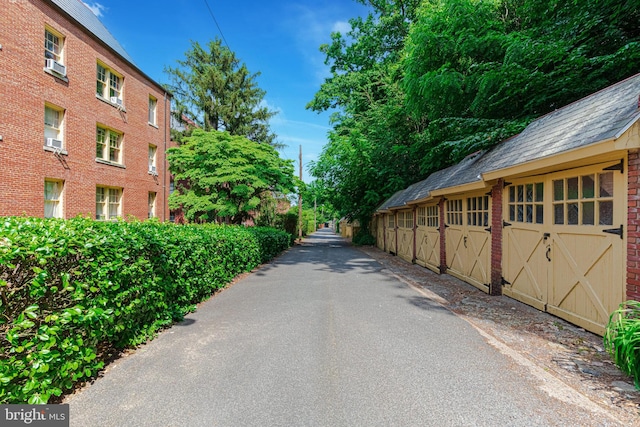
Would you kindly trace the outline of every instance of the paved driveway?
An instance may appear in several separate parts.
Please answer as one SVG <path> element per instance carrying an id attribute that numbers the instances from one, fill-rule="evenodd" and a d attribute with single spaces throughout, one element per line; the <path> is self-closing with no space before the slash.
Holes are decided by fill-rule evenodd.
<path id="1" fill-rule="evenodd" d="M 527 366 L 520 365 L 494 347 L 470 325 L 426 296 L 389 275 L 377 261 L 346 245 L 341 238 L 323 230 L 200 306 L 198 311 L 134 353 L 110 365 L 102 378 L 69 399 L 72 426 L 546 426 L 621 425 L 605 412 L 567 399 L 572 390 L 556 385 L 550 391 L 548 378 Z"/>

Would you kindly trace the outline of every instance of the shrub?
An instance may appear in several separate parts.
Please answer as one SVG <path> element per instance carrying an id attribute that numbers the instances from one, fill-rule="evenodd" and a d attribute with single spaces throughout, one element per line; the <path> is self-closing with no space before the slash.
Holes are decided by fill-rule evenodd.
<path id="1" fill-rule="evenodd" d="M 604 337 L 604 343 L 605 347 L 612 357 L 616 365 L 625 373 L 633 377 L 636 388 L 640 390 L 640 302 L 636 301 L 626 301 L 620 305 L 618 309 L 611 314 Z"/>
<path id="2" fill-rule="evenodd" d="M 352 237 L 352 244 L 360 246 L 367 245 L 371 246 L 376 244 L 376 238 L 370 234 L 368 230 L 362 228 Z"/>
<path id="3" fill-rule="evenodd" d="M 98 222 L 83 218 L 64 220 L 8 217 L 0 219 L 0 403 L 45 403 L 54 395 L 58 396 L 77 382 L 94 376 L 104 366 L 99 349 L 132 347 L 149 339 L 160 329 L 180 320 L 200 302 L 225 285 L 237 275 L 271 259 L 288 246 L 288 234 L 276 230 L 207 225 L 180 226 L 153 221 L 141 222 Z"/>

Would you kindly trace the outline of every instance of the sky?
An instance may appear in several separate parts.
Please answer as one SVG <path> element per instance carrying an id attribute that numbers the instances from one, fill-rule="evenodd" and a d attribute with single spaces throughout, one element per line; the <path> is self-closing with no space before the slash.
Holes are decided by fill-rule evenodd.
<path id="1" fill-rule="evenodd" d="M 328 66 L 324 65 L 324 55 L 318 50 L 321 44 L 330 42 L 331 31 L 347 32 L 350 28 L 349 19 L 367 15 L 369 9 L 353 0 L 252 0 L 236 1 L 202 0 L 83 0 L 124 48 L 142 71 L 158 83 L 168 83 L 169 79 L 164 72 L 165 66 L 175 66 L 190 48 L 193 40 L 205 45 L 216 37 L 222 39 L 251 72 L 261 74 L 257 79 L 258 86 L 266 92 L 265 101 L 270 109 L 279 113 L 270 122 L 272 131 L 277 135 L 277 141 L 287 146 L 280 150 L 281 157 L 295 161 L 296 175 L 299 169 L 298 158 L 301 145 L 303 154 L 303 180 L 308 183 L 313 179 L 307 170 L 309 162 L 317 160 L 327 140 L 330 112 L 318 113 L 305 109 L 306 104 L 312 100 L 325 78 L 330 75 Z"/>

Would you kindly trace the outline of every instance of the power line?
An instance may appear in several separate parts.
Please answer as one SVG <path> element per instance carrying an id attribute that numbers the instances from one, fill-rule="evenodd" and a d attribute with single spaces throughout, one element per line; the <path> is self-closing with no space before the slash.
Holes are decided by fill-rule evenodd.
<path id="1" fill-rule="evenodd" d="M 231 50 L 217 21 L 209 5 L 207 0 L 204 0 L 204 1 L 211 16 L 216 26 L 217 27 L 222 38 L 222 39 L 229 50 Z"/>

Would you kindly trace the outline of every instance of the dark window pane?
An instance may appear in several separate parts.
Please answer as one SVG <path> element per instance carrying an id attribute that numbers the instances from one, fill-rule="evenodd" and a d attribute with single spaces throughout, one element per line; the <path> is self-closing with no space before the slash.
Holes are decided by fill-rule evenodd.
<path id="1" fill-rule="evenodd" d="M 536 183 L 535 186 L 535 201 L 538 202 L 542 202 L 543 200 L 544 188 L 544 184 L 542 183 Z"/>
<path id="2" fill-rule="evenodd" d="M 554 224 L 564 224 L 564 205 L 562 204 L 558 204 L 554 205 Z"/>
<path id="3" fill-rule="evenodd" d="M 532 202 L 533 200 L 533 184 L 527 184 L 526 187 L 526 201 L 528 202 Z"/>
<path id="4" fill-rule="evenodd" d="M 599 203 L 599 225 L 613 225 L 613 201 L 604 201 Z"/>
<path id="5" fill-rule="evenodd" d="M 509 201 L 510 203 L 514 203 L 515 201 L 515 188 L 516 187 L 513 186 L 509 187 Z"/>
<path id="6" fill-rule="evenodd" d="M 582 198 L 594 198 L 595 196 L 595 188 L 594 175 L 588 175 L 582 177 Z"/>
<path id="7" fill-rule="evenodd" d="M 609 172 L 605 173 L 599 175 L 599 181 L 600 192 L 599 197 L 613 197 L 613 172 Z"/>
<path id="8" fill-rule="evenodd" d="M 567 179 L 567 199 L 569 200 L 573 200 L 578 199 L 578 177 L 574 177 L 572 178 Z"/>
<path id="9" fill-rule="evenodd" d="M 533 223 L 533 206 L 531 205 L 526 205 L 526 222 L 529 223 Z"/>
<path id="10" fill-rule="evenodd" d="M 578 203 L 570 203 L 568 204 L 567 205 L 567 223 L 570 225 L 574 225 L 578 224 L 579 216 L 579 212 Z"/>
<path id="11" fill-rule="evenodd" d="M 518 193 L 517 197 L 518 197 L 517 201 L 519 202 L 523 202 L 523 198 L 524 186 L 520 185 L 518 186 L 517 187 L 517 193 Z"/>
<path id="12" fill-rule="evenodd" d="M 483 224 L 485 227 L 489 225 L 489 213 L 487 212 L 486 211 L 483 215 L 484 222 L 483 223 Z"/>
<path id="13" fill-rule="evenodd" d="M 534 221 L 538 224 L 543 224 L 543 205 L 535 205 L 535 209 L 536 221 Z"/>
<path id="14" fill-rule="evenodd" d="M 554 192 L 554 201 L 560 201 L 564 200 L 564 181 L 562 180 L 555 180 L 554 182 L 553 180 Z"/>
<path id="15" fill-rule="evenodd" d="M 584 202 L 582 205 L 582 224 L 585 225 L 594 225 L 595 223 L 595 211 L 594 202 Z"/>
<path id="16" fill-rule="evenodd" d="M 511 221 L 515 221 L 515 205 L 510 205 L 509 208 L 509 220 Z"/>
<path id="17" fill-rule="evenodd" d="M 523 222 L 523 205 L 517 205 L 517 221 L 519 222 Z"/>

